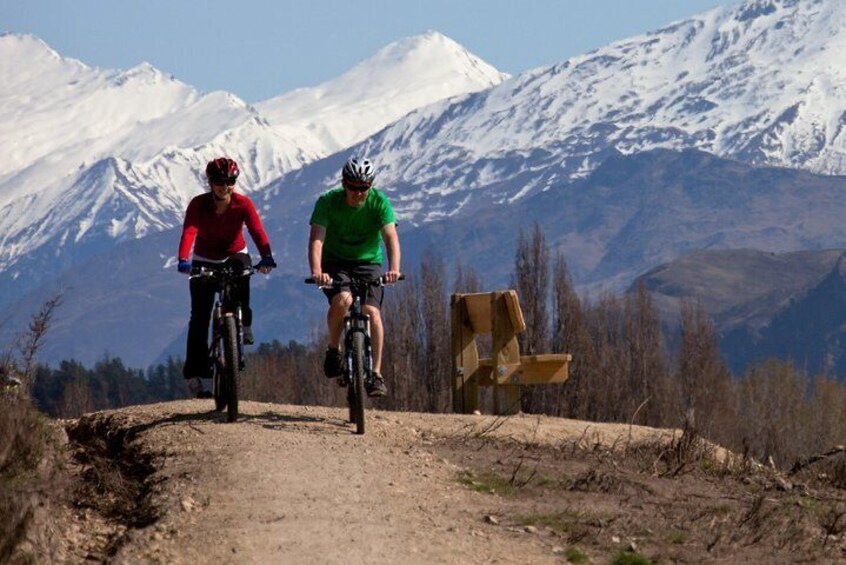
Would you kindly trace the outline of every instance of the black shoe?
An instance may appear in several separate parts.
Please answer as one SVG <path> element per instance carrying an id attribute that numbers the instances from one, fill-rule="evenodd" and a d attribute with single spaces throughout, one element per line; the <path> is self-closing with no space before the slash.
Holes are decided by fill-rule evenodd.
<path id="1" fill-rule="evenodd" d="M 252 330 L 250 326 L 245 326 L 242 328 L 243 342 L 246 345 L 254 345 L 254 338 Z"/>
<path id="2" fill-rule="evenodd" d="M 213 398 L 213 393 L 210 391 L 205 389 L 201 379 L 197 377 L 193 377 L 195 378 L 188 379 L 187 384 L 189 390 L 194 397 L 198 399 L 206 399 Z"/>
<path id="3" fill-rule="evenodd" d="M 372 377 L 364 384 L 369 397 L 382 397 L 386 396 L 388 391 L 383 378 L 380 373 L 374 371 Z"/>
<path id="4" fill-rule="evenodd" d="M 325 354 L 324 363 L 324 373 L 327 378 L 336 378 L 342 375 L 344 370 L 344 360 L 343 355 L 339 349 L 328 347 Z"/>

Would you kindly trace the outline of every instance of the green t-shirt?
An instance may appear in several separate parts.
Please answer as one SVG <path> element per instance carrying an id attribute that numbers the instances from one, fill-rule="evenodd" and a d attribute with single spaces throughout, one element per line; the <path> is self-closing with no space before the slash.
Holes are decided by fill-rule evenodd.
<path id="1" fill-rule="evenodd" d="M 309 223 L 327 228 L 323 248 L 323 259 L 338 259 L 366 263 L 381 264 L 383 260 L 381 228 L 389 224 L 395 223 L 395 215 L 391 204 L 386 195 L 374 187 L 370 189 L 367 199 L 361 207 L 355 208 L 347 204 L 343 188 L 339 187 L 326 192 L 318 198 Z"/>

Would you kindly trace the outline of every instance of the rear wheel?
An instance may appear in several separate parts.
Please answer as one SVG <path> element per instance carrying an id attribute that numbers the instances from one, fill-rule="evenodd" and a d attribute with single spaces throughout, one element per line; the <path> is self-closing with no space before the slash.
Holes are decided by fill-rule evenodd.
<path id="1" fill-rule="evenodd" d="M 356 428 L 356 434 L 365 434 L 365 424 L 364 407 L 366 370 L 365 363 L 365 337 L 364 333 L 360 331 L 356 331 L 353 336 L 353 369 L 352 382 L 350 388 L 352 394 L 351 411 Z"/>
<path id="2" fill-rule="evenodd" d="M 227 409 L 227 421 L 234 422 L 238 416 L 238 381 L 237 377 L 239 364 L 238 351 L 238 335 L 235 317 L 227 316 L 224 321 L 224 360 L 222 386 L 222 396 L 225 401 Z"/>

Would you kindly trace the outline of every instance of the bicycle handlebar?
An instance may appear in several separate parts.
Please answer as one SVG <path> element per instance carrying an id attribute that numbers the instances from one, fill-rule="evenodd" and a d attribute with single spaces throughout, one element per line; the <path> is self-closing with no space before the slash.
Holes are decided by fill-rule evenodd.
<path id="1" fill-rule="evenodd" d="M 248 276 L 255 274 L 259 270 L 255 265 L 244 269 L 239 272 L 229 267 L 213 268 L 201 267 L 192 267 L 191 273 L 188 279 L 192 279 L 200 277 L 207 278 L 223 278 L 227 276 L 233 277 Z"/>
<path id="2" fill-rule="evenodd" d="M 328 288 L 349 286 L 356 283 L 356 282 L 366 284 L 369 286 L 385 286 L 388 284 L 384 274 L 378 278 L 370 281 L 363 281 L 359 280 L 345 281 L 332 280 L 330 284 L 325 286 L 318 286 L 318 288 Z M 318 284 L 311 276 L 303 281 L 307 284 Z M 397 280 L 405 280 L 405 274 L 400 274 Z"/>

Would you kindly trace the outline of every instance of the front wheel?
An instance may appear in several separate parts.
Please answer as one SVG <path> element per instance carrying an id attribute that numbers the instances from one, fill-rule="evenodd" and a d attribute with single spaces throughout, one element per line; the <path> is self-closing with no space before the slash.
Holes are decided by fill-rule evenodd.
<path id="1" fill-rule="evenodd" d="M 239 368 L 238 335 L 237 326 L 235 318 L 231 316 L 227 316 L 224 321 L 224 365 L 223 369 L 222 390 L 227 409 L 227 422 L 234 422 L 238 416 L 238 379 L 237 379 Z"/>
<path id="2" fill-rule="evenodd" d="M 365 361 L 365 336 L 363 332 L 357 331 L 353 334 L 353 349 L 352 353 L 353 367 L 352 382 L 350 385 L 350 407 L 354 422 L 356 426 L 356 434 L 365 434 L 365 418 L 364 409 L 365 387 L 366 370 Z"/>

